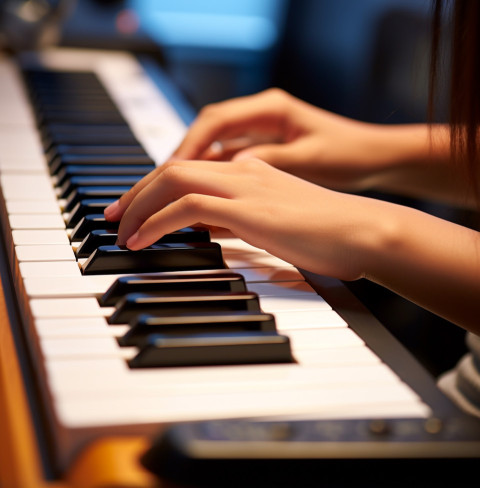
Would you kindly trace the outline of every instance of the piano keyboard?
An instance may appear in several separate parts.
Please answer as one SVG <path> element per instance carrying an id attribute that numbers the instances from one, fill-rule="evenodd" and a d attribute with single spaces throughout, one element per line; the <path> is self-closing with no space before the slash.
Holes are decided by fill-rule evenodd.
<path id="1" fill-rule="evenodd" d="M 104 433 L 149 434 L 170 423 L 197 420 L 237 418 L 289 418 L 338 419 L 384 417 L 428 417 L 432 409 L 382 361 L 314 289 L 294 266 L 235 238 L 211 234 L 212 243 L 164 243 L 157 244 L 164 254 L 155 269 L 151 250 L 142 254 L 101 245 L 79 257 L 75 254 L 87 235 L 115 234 L 115 229 L 105 229 L 105 221 L 80 237 L 73 232 L 88 214 L 101 216 L 104 207 L 155 165 L 162 164 L 182 138 L 186 126 L 134 57 L 124 53 L 53 50 L 23 58 L 22 66 L 6 57 L 0 58 L 0 182 L 4 205 L 2 223 L 21 312 L 54 442 L 58 468 L 65 471 L 82 446 Z M 197 281 L 197 291 L 183 293 L 174 287 L 161 300 L 142 308 L 153 295 L 142 290 L 134 294 L 140 301 L 114 324 L 110 323 L 121 301 L 133 300 L 132 293 L 103 307 L 100 302 L 109 288 L 127 273 L 139 281 Z M 249 305 L 240 312 L 221 306 L 186 312 L 198 299 L 212 293 L 213 299 L 228 292 Z M 204 291 L 198 283 L 229 278 L 246 282 L 246 292 Z M 252 320 L 261 331 L 229 332 L 228 320 Z M 41 102 L 42 111 L 34 112 L 24 79 Z M 180 327 L 177 315 L 182 315 L 185 332 L 178 336 L 158 332 Z M 70 220 L 86 199 L 92 204 L 72 226 Z M 222 325 L 221 333 L 198 335 L 195 330 L 213 332 L 215 319 Z M 124 169 L 121 175 L 110 173 L 109 163 Z M 188 269 L 170 269 L 191 258 Z M 108 261 L 92 260 L 92 254 L 107 256 Z M 97 163 L 92 174 L 85 170 L 92 160 Z M 202 314 L 218 317 L 202 321 Z M 144 330 L 155 330 L 153 339 Z M 202 350 L 204 340 L 210 341 L 207 349 Z M 216 242 L 221 250 L 219 263 Z M 70 163 L 61 167 L 60 159 Z M 61 172 L 52 175 L 52 167 Z"/>

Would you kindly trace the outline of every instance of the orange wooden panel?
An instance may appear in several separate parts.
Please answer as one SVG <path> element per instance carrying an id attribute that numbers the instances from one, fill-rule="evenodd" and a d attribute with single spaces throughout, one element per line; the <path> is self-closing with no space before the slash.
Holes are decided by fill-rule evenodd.
<path id="1" fill-rule="evenodd" d="M 156 480 L 138 464 L 137 458 L 148 445 L 145 439 L 138 437 L 131 438 L 105 439 L 91 445 L 80 455 L 63 481 L 46 481 L 43 474 L 37 443 L 21 371 L 4 296 L 3 289 L 0 285 L 0 487 L 11 488 L 100 488 L 104 487 L 147 488 L 166 485 Z"/>
<path id="2" fill-rule="evenodd" d="M 58 483 L 46 483 L 44 480 L 36 443 L 35 435 L 31 419 L 21 372 L 11 331 L 9 319 L 2 288 L 0 292 L 0 431 L 1 435 L 0 450 L 0 486 L 11 488 L 25 488 L 64 487 Z"/>

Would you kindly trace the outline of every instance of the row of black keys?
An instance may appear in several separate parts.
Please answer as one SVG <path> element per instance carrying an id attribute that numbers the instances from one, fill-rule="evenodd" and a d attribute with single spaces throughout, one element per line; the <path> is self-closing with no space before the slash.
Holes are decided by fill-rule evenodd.
<path id="1" fill-rule="evenodd" d="M 137 346 L 140 352 L 128 363 L 132 367 L 144 367 L 285 362 L 293 361 L 288 337 L 277 334 L 273 315 L 262 313 L 257 295 L 248 291 L 242 276 L 225 270 L 220 245 L 210 242 L 209 230 L 201 228 L 187 228 L 165 236 L 150 248 L 134 252 L 116 245 L 118 224 L 105 221 L 102 210 L 156 166 L 145 152 L 102 86 L 92 73 L 71 73 L 29 70 L 24 74 L 36 113 L 38 125 L 52 177 L 56 180 L 58 197 L 66 200 L 65 209 L 70 214 L 66 226 L 71 230 L 70 241 L 82 241 L 76 250 L 77 258 L 88 258 L 82 268 L 84 274 L 119 274 L 163 271 L 162 275 L 133 275 L 118 279 L 99 301 L 102 306 L 115 306 L 115 311 L 108 319 L 110 324 L 131 324 L 130 330 L 119 341 L 121 346 Z M 216 270 L 206 274 L 170 273 L 181 271 Z"/>

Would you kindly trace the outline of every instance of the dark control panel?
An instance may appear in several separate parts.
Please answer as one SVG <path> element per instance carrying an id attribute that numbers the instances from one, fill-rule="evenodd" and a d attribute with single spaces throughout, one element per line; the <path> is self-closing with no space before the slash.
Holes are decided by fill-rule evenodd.
<path id="1" fill-rule="evenodd" d="M 175 425 L 160 435 L 142 459 L 144 466 L 161 477 L 195 486 L 271 486 L 380 487 L 462 487 L 479 486 L 478 470 L 480 465 L 480 420 L 463 418 L 325 420 L 317 421 L 217 421 Z"/>

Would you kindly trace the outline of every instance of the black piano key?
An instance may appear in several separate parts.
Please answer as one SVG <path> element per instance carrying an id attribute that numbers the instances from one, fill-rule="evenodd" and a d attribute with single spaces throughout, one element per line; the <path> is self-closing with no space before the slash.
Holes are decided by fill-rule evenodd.
<path id="1" fill-rule="evenodd" d="M 78 92 L 74 93 L 70 91 L 54 91 L 43 89 L 32 92 L 32 104 L 40 110 L 44 106 L 74 107 L 74 108 L 96 104 L 100 106 L 115 107 L 111 99 L 104 91 L 103 93 L 96 91 L 86 91 L 82 93 Z"/>
<path id="2" fill-rule="evenodd" d="M 113 229 L 108 230 L 104 229 L 96 229 L 98 230 L 93 230 L 86 236 L 78 247 L 75 252 L 77 259 L 89 257 L 98 247 L 102 246 L 115 245 L 118 237 L 117 230 Z M 194 228 L 186 228 L 175 232 L 167 234 L 161 237 L 155 244 L 170 243 L 187 243 L 210 242 L 210 237 L 208 229 Z"/>
<path id="3" fill-rule="evenodd" d="M 66 154 L 71 155 L 143 155 L 147 155 L 146 151 L 144 150 L 142 146 L 138 144 L 134 145 L 113 145 L 109 146 L 99 145 L 73 145 L 63 144 L 65 145 L 60 145 L 55 148 L 55 155 L 62 155 Z"/>
<path id="4" fill-rule="evenodd" d="M 67 197 L 64 208 L 64 212 L 70 212 L 77 204 L 79 202 L 86 199 L 117 199 L 131 188 L 131 186 L 90 186 L 86 187 L 79 187 Z"/>
<path id="5" fill-rule="evenodd" d="M 144 176 L 150 172 L 156 167 L 153 165 L 145 165 L 141 164 L 133 165 L 115 165 L 111 164 L 107 165 L 69 165 L 62 166 L 56 174 L 56 185 L 62 187 L 70 178 L 80 176 Z"/>
<path id="6" fill-rule="evenodd" d="M 147 154 L 108 154 L 98 155 L 82 154 L 78 155 L 74 154 L 64 154 L 54 157 L 49 163 L 49 170 L 52 175 L 57 174 L 63 167 L 73 165 L 78 167 L 83 166 L 91 167 L 100 166 L 150 166 L 152 170 L 155 166 L 154 162 Z"/>
<path id="7" fill-rule="evenodd" d="M 113 222 L 107 221 L 103 214 L 90 214 L 83 217 L 73 229 L 70 235 L 70 241 L 82 241 L 86 238 L 88 234 L 95 230 L 104 230 L 109 231 L 111 230 L 116 232 L 119 226 L 119 222 Z"/>
<path id="8" fill-rule="evenodd" d="M 67 144 L 81 144 L 85 145 L 98 144 L 106 145 L 123 144 L 138 144 L 136 137 L 132 135 L 126 134 L 104 133 L 106 134 L 98 133 L 93 133 L 89 134 L 85 133 L 69 134 L 60 133 L 54 135 L 46 136 L 43 140 L 43 147 L 48 150 L 52 145 Z"/>
<path id="9" fill-rule="evenodd" d="M 42 143 L 45 150 L 49 150 L 51 148 L 62 144 L 83 145 L 138 145 L 139 143 L 134 134 L 123 124 L 98 126 L 92 126 L 83 124 L 68 124 L 71 130 L 66 129 L 67 125 L 64 125 L 63 130 L 48 129 L 43 130 L 42 135 Z"/>
<path id="10" fill-rule="evenodd" d="M 35 102 L 36 109 L 40 112 L 59 111 L 57 112 L 68 111 L 84 111 L 120 113 L 114 103 L 107 97 L 97 94 L 86 94 L 82 96 L 77 95 L 70 98 L 70 99 L 60 96 L 50 93 L 42 94 L 38 93 Z"/>
<path id="11" fill-rule="evenodd" d="M 117 200 L 113 198 L 108 199 L 84 199 L 77 203 L 70 213 L 66 221 L 66 225 L 67 229 L 74 228 L 80 221 L 84 216 L 92 214 L 98 214 L 103 213 L 104 209 L 112 203 Z"/>
<path id="12" fill-rule="evenodd" d="M 84 145 L 63 144 L 50 148 L 46 153 L 47 160 L 50 164 L 55 157 L 65 155 L 142 155 L 147 155 L 144 149 L 139 144 L 131 145 Z"/>
<path id="13" fill-rule="evenodd" d="M 110 186 L 114 187 L 117 186 L 132 186 L 134 185 L 143 178 L 143 176 L 133 175 L 128 176 L 74 176 L 68 179 L 59 189 L 59 198 L 68 198 L 70 194 L 80 187 L 90 187 L 97 186 L 101 187 Z"/>
<path id="14" fill-rule="evenodd" d="M 115 310 L 107 320 L 109 324 L 128 324 L 136 317 L 144 314 L 159 315 L 210 312 L 208 313 L 223 312 L 242 311 L 261 312 L 258 297 L 255 293 L 246 291 L 237 293 L 219 292 L 201 293 L 197 292 L 131 293 L 123 297 L 115 306 Z"/>
<path id="15" fill-rule="evenodd" d="M 117 239 L 118 237 L 117 230 L 113 229 L 109 230 L 105 229 L 99 229 L 97 230 L 92 230 L 83 240 L 80 244 L 75 251 L 76 258 L 79 259 L 84 258 L 88 258 L 98 247 L 103 246 L 111 246 L 116 245 Z"/>
<path id="16" fill-rule="evenodd" d="M 118 342 L 122 347 L 129 346 L 143 347 L 151 334 L 158 334 L 175 336 L 211 333 L 227 333 L 256 331 L 271 332 L 276 332 L 275 318 L 270 314 L 251 312 L 239 311 L 213 314 L 209 313 L 181 314 L 170 316 L 141 315 L 133 320 L 131 327 L 124 336 L 118 338 Z"/>
<path id="17" fill-rule="evenodd" d="M 48 114 L 52 113 L 56 114 L 69 113 L 90 113 L 94 114 L 101 113 L 107 113 L 120 115 L 120 113 L 111 100 L 105 97 L 93 96 L 74 97 L 66 102 L 63 98 L 54 99 L 52 95 L 46 96 L 37 96 L 37 99 L 34 103 L 36 110 L 41 114 L 43 113 Z"/>
<path id="18" fill-rule="evenodd" d="M 96 134 L 105 135 L 133 136 L 134 134 L 128 125 L 121 123 L 114 124 L 64 123 L 51 123 L 49 124 L 45 124 L 40 130 L 43 135 L 49 135 L 53 136 L 58 135 L 73 135 L 78 134 L 88 136 L 92 136 Z"/>
<path id="19" fill-rule="evenodd" d="M 157 315 L 158 316 L 191 314 L 195 313 L 199 314 L 206 313 L 212 314 L 239 311 L 261 312 L 257 294 L 250 292 L 240 292 L 236 293 L 222 292 L 212 292 L 208 293 L 171 291 L 159 293 L 131 293 L 126 295 L 116 304 L 114 313 L 107 319 L 109 324 L 126 324 L 130 323 L 143 314 Z"/>
<path id="20" fill-rule="evenodd" d="M 131 251 L 126 248 L 117 246 L 99 246 L 82 266 L 82 273 L 87 274 L 114 274 L 171 271 L 181 271 L 215 269 L 225 268 L 220 246 L 216 243 L 178 243 L 172 244 L 167 243 L 155 245 L 138 251 Z"/>
<path id="21" fill-rule="evenodd" d="M 226 272 L 222 270 L 217 270 L 209 272 L 185 273 L 166 273 L 151 275 L 147 274 L 143 275 L 133 275 L 121 277 L 115 281 L 99 300 L 100 305 L 105 306 L 113 306 L 117 303 L 126 295 L 130 293 L 191 292 L 231 292 L 235 293 L 247 291 L 246 285 L 243 276 L 239 274 L 231 272 Z"/>
<path id="22" fill-rule="evenodd" d="M 171 337 L 160 335 L 153 335 L 146 346 L 144 346 L 134 358 L 128 361 L 130 368 L 170 367 L 245 364 L 286 363 L 294 362 L 288 337 L 274 333 L 262 332 L 250 332 L 248 333 L 204 335 L 201 334 L 183 337 Z"/>
<path id="23" fill-rule="evenodd" d="M 43 69 L 40 67 L 38 68 L 27 68 L 23 70 L 24 77 L 29 85 L 34 87 L 38 90 L 43 88 L 53 92 L 64 91 L 70 89 L 80 92 L 88 90 L 104 91 L 104 88 L 94 73 L 83 71 L 67 71 Z"/>
<path id="24" fill-rule="evenodd" d="M 96 111 L 96 112 L 84 110 L 74 110 L 70 111 L 54 110 L 50 110 L 48 111 L 43 111 L 39 113 L 37 118 L 39 125 L 47 123 L 57 122 L 64 123 L 81 123 L 104 124 L 124 123 L 124 118 L 119 112 L 103 111 Z"/>
<path id="25" fill-rule="evenodd" d="M 75 114 L 109 114 L 117 116 L 114 123 L 122 122 L 126 123 L 117 107 L 113 104 L 111 99 L 100 93 L 95 93 L 71 94 L 67 92 L 63 93 L 57 93 L 36 91 L 33 95 L 32 100 L 32 104 L 35 113 L 39 116 L 39 121 L 43 113 L 48 116 L 43 123 L 75 122 L 75 119 L 70 120 L 70 115 Z M 61 120 L 64 114 L 68 116 L 68 120 Z"/>

